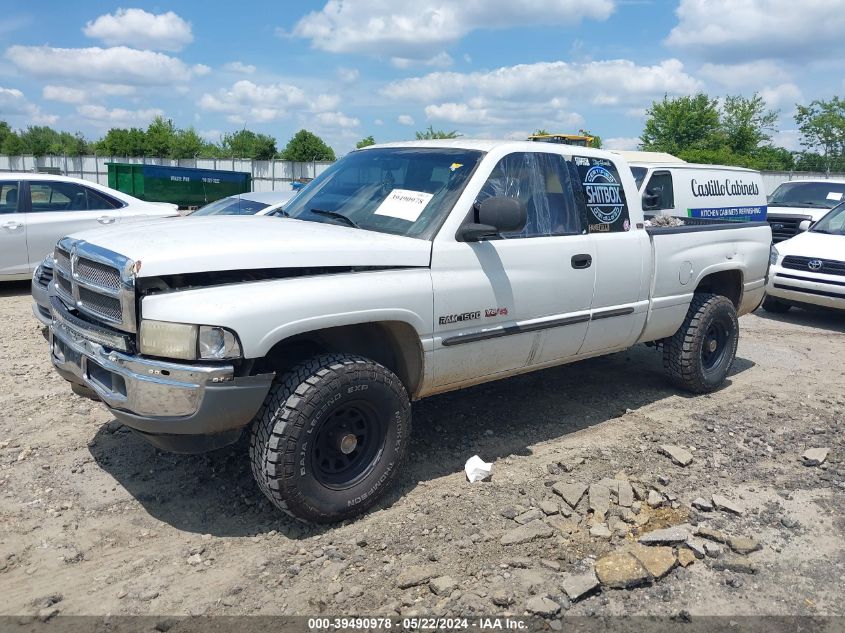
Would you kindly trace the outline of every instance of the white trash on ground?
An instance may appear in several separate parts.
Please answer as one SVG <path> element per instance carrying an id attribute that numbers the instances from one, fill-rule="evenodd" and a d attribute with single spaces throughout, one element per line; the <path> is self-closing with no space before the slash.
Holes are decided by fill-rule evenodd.
<path id="1" fill-rule="evenodd" d="M 484 462 L 478 455 L 475 455 L 466 461 L 464 471 L 465 469 L 466 476 L 470 483 L 481 481 L 490 477 L 493 463 Z"/>

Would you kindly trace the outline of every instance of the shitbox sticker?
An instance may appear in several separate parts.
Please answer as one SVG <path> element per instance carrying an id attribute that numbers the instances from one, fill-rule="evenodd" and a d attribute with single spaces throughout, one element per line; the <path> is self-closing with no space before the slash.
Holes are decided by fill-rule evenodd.
<path id="1" fill-rule="evenodd" d="M 598 158 L 575 156 L 573 161 L 577 168 L 584 194 L 588 215 L 589 233 L 596 233 L 626 231 L 630 229 L 629 213 L 624 191 L 615 165 L 609 160 Z"/>

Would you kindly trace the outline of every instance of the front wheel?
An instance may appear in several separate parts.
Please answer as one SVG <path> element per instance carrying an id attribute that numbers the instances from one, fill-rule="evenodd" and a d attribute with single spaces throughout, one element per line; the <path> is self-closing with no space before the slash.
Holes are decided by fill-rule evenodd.
<path id="1" fill-rule="evenodd" d="M 724 296 L 709 294 L 695 294 L 683 324 L 675 334 L 664 341 L 664 368 L 674 384 L 682 389 L 696 393 L 707 393 L 715 390 L 723 384 L 734 361 L 738 343 L 738 321 L 735 308 L 732 302 Z"/>
<path id="2" fill-rule="evenodd" d="M 384 366 L 363 357 L 341 354 L 316 356 L 294 367 L 275 381 L 252 425 L 250 448 L 252 470 L 259 487 L 276 506 L 294 517 L 308 521 L 328 523 L 356 516 L 371 507 L 384 493 L 395 479 L 407 450 L 411 428 L 411 411 L 407 391 L 397 377 Z"/>

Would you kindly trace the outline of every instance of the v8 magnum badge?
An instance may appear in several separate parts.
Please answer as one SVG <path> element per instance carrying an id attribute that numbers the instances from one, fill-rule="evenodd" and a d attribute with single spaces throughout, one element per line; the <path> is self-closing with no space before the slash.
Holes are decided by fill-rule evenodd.
<path id="1" fill-rule="evenodd" d="M 622 213 L 624 205 L 620 192 L 621 186 L 608 169 L 600 165 L 592 165 L 585 175 L 583 185 L 586 197 L 587 206 L 594 217 L 604 224 L 612 224 L 619 218 Z"/>

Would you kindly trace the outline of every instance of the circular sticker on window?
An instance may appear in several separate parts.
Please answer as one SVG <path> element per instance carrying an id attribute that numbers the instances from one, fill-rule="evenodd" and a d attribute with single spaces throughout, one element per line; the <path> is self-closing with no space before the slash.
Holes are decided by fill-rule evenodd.
<path id="1" fill-rule="evenodd" d="M 593 165 L 587 172 L 584 179 L 584 187 L 586 195 L 588 208 L 595 218 L 603 223 L 612 224 L 621 216 L 624 206 L 621 196 L 620 185 L 609 170 L 599 165 Z"/>

